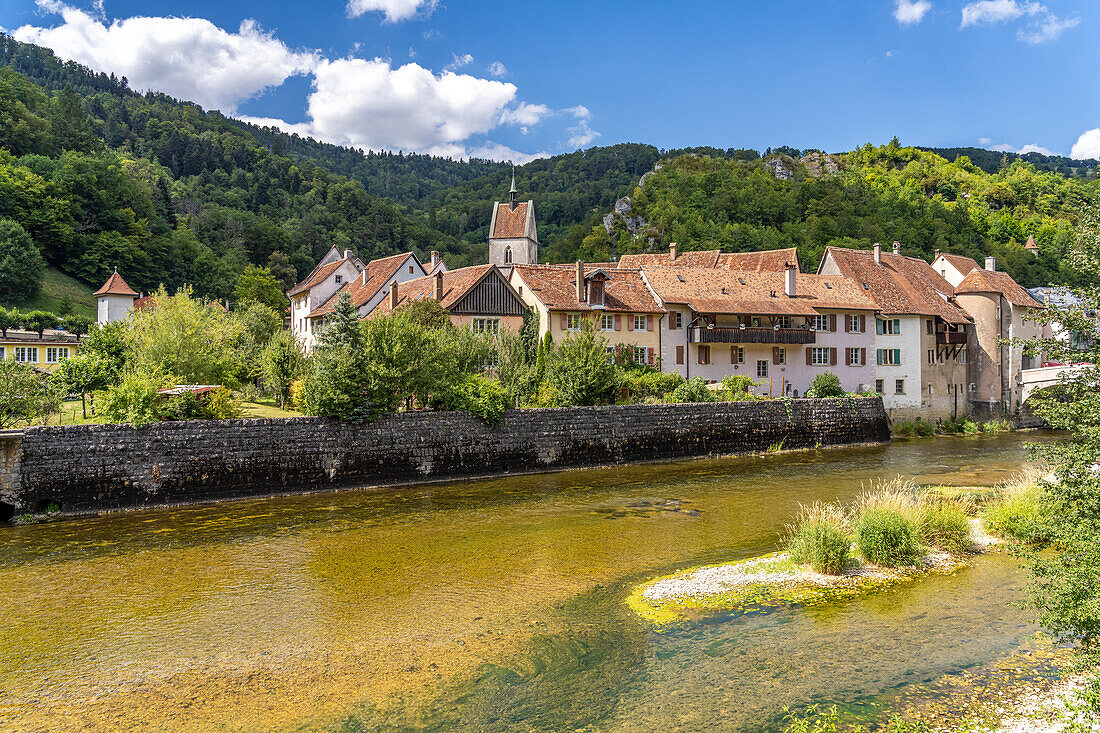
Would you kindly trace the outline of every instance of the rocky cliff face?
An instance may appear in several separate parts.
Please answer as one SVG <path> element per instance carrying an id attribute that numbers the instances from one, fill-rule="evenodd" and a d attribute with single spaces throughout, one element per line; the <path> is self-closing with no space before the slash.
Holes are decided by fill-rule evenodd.
<path id="1" fill-rule="evenodd" d="M 611 237 L 619 224 L 633 237 L 642 237 L 648 229 L 648 223 L 641 215 L 632 215 L 632 204 L 630 196 L 624 196 L 616 201 L 612 211 L 603 218 L 603 223 L 606 231 Z M 653 169 L 642 175 L 638 182 L 637 187 L 643 189 L 650 178 L 663 167 L 658 162 Z"/>

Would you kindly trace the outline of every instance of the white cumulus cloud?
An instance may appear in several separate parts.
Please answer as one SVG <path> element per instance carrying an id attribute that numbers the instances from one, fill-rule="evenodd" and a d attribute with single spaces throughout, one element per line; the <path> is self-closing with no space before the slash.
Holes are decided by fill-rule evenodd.
<path id="1" fill-rule="evenodd" d="M 460 143 L 473 135 L 485 133 L 497 126 L 503 111 L 514 99 L 517 87 L 508 83 L 448 72 L 437 75 L 413 62 L 394 68 L 388 61 L 347 58 L 320 61 L 316 67 L 313 89 L 307 100 L 307 111 L 313 136 L 329 142 L 373 149 L 394 148 L 455 154 L 460 152 Z"/>
<path id="2" fill-rule="evenodd" d="M 525 134 L 528 128 L 536 125 L 552 113 L 548 106 L 540 104 L 532 104 L 521 102 L 517 107 L 505 110 L 501 115 L 500 120 L 502 124 L 511 124 L 520 126 Z"/>
<path id="3" fill-rule="evenodd" d="M 1083 133 L 1072 147 L 1070 155 L 1071 158 L 1080 160 L 1093 159 L 1100 159 L 1100 128 L 1095 128 L 1087 131 Z"/>
<path id="4" fill-rule="evenodd" d="M 1022 29 L 1017 32 L 1018 40 L 1034 45 L 1056 40 L 1066 31 L 1079 25 L 1080 19 L 1076 17 L 1060 18 L 1053 14 L 1047 14 L 1044 18 L 1032 24 L 1026 29 Z"/>
<path id="5" fill-rule="evenodd" d="M 568 146 L 574 148 L 582 148 L 591 144 L 596 138 L 600 137 L 600 133 L 592 130 L 587 119 L 581 119 L 578 124 L 567 129 L 570 135 L 568 142 Z"/>
<path id="6" fill-rule="evenodd" d="M 52 27 L 23 26 L 14 30 L 13 35 L 17 40 L 49 47 L 61 58 L 78 62 L 95 70 L 126 76 L 132 87 L 139 90 L 155 90 L 198 103 L 204 107 L 233 112 L 239 103 L 280 84 L 290 76 L 308 73 L 317 61 L 315 54 L 291 51 L 284 43 L 249 20 L 243 21 L 236 33 L 229 32 L 202 18 L 162 17 L 133 17 L 108 23 L 84 11 L 48 0 L 39 4 L 41 10 L 61 15 L 62 24 Z"/>
<path id="7" fill-rule="evenodd" d="M 587 107 L 583 105 L 578 105 L 573 107 L 567 108 L 563 111 L 573 115 L 576 119 L 590 119 L 591 113 Z"/>
<path id="8" fill-rule="evenodd" d="M 545 105 L 516 101 L 517 88 L 513 83 L 456 71 L 475 62 L 471 54 L 455 55 L 452 64 L 439 73 L 412 62 L 399 66 L 383 58 L 325 58 L 320 52 L 289 49 L 278 37 L 247 20 L 233 33 L 202 18 L 134 17 L 109 21 L 100 4 L 89 11 L 73 8 L 58 0 L 38 0 L 41 11 L 61 16 L 53 27 L 24 26 L 14 31 L 16 39 L 52 48 L 62 58 L 74 60 L 96 70 L 126 76 L 134 89 L 159 91 L 233 114 L 240 104 L 282 84 L 291 75 L 312 75 L 312 87 L 305 102 L 304 121 L 290 122 L 272 117 L 241 117 L 246 121 L 342 145 L 374 149 L 400 149 L 461 158 L 472 156 L 525 162 L 546 153 L 524 153 L 484 139 L 502 125 L 515 125 L 523 131 L 558 113 Z M 571 145 L 586 144 L 599 135 L 587 127 L 588 109 L 580 106 L 566 110 L 581 124 L 568 130 Z M 399 16 L 404 8 L 434 8 L 435 0 L 386 3 L 351 0 L 358 8 L 385 6 Z"/>
<path id="9" fill-rule="evenodd" d="M 992 150 L 998 152 L 1008 152 L 1023 155 L 1030 153 L 1037 153 L 1048 156 L 1055 156 L 1060 154 L 1050 149 L 1033 143 L 1025 145 L 1021 148 L 1017 148 L 1010 144 L 1001 143 L 1003 144 L 990 145 L 992 139 L 983 137 L 979 139 L 980 144 L 988 146 Z"/>
<path id="10" fill-rule="evenodd" d="M 430 14 L 436 7 L 438 0 L 347 0 L 346 11 L 349 17 L 358 17 L 371 12 L 380 12 L 384 14 L 386 22 L 396 22 L 414 17 L 419 13 L 426 15 Z"/>
<path id="11" fill-rule="evenodd" d="M 469 151 L 461 157 L 471 158 L 480 158 L 523 165 L 534 160 L 551 157 L 549 153 L 542 151 L 535 153 L 523 153 L 506 146 L 491 141 Z"/>
<path id="12" fill-rule="evenodd" d="M 1017 0 L 980 0 L 966 4 L 962 10 L 962 27 L 987 23 L 994 23 L 1014 20 L 1026 15 L 1033 16 L 1046 11 L 1046 7 L 1037 2 L 1017 2 Z"/>
<path id="13" fill-rule="evenodd" d="M 491 76 L 499 78 L 508 75 L 508 68 L 500 61 L 494 61 L 487 67 L 487 71 Z"/>
<path id="14" fill-rule="evenodd" d="M 894 17 L 900 24 L 905 25 L 919 24 L 932 7 L 931 3 L 927 0 L 896 0 L 895 6 Z"/>

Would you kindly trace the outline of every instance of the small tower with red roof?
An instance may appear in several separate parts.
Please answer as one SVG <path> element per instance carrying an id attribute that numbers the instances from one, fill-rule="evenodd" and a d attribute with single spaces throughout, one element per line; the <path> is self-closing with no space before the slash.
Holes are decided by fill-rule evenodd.
<path id="1" fill-rule="evenodd" d="M 118 272 L 117 266 L 114 271 L 101 288 L 93 294 L 97 299 L 97 323 L 104 324 L 125 319 L 133 309 L 134 300 L 139 297 L 137 292 L 133 291 Z"/>
<path id="2" fill-rule="evenodd" d="M 1034 236 L 1029 236 L 1026 244 L 1025 245 L 1025 249 L 1029 252 L 1035 257 L 1038 257 L 1039 253 L 1039 248 L 1035 241 Z"/>

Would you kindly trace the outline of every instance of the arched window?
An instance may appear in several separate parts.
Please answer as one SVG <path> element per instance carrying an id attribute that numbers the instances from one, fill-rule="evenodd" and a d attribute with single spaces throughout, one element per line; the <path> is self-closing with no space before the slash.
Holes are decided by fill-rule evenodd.
<path id="1" fill-rule="evenodd" d="M 504 260 L 505 264 L 512 263 L 512 251 L 510 246 L 507 246 L 504 253 Z"/>

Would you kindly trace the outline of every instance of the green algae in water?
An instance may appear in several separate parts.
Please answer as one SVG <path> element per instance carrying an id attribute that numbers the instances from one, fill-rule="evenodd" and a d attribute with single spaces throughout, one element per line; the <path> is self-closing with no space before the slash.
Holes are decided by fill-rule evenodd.
<path id="1" fill-rule="evenodd" d="M 732 561 L 770 551 L 800 502 L 850 500 L 865 483 L 900 474 L 927 483 L 993 484 L 1018 472 L 1027 456 L 1023 444 L 1037 437 L 1008 435 L 770 457 L 703 460 L 422 487 L 395 493 L 346 492 L 92 517 L 0 531 L 0 579 L 9 599 L 0 633 L 0 685 L 5 725 L 17 730 L 151 730 L 320 731 L 347 725 L 477 730 L 562 730 L 572 726 L 621 731 L 743 729 L 782 710 L 822 699 L 856 700 L 906 682 L 905 658 L 923 675 L 989 660 L 1019 636 L 1005 605 L 1023 594 L 999 588 L 984 559 L 946 582 L 968 587 L 966 600 L 895 627 L 894 615 L 953 597 L 932 577 L 863 598 L 738 617 L 720 614 L 657 634 L 623 604 L 633 584 L 679 568 Z M 629 507 L 622 517 L 606 521 L 603 507 Z M 700 512 L 661 510 L 658 499 Z M 1023 576 L 1010 562 L 1007 576 L 1018 586 Z M 954 646 L 941 649 L 940 633 L 949 634 Z"/>
<path id="2" fill-rule="evenodd" d="M 403 699 L 386 705 L 368 704 L 341 720 L 335 729 L 344 733 L 389 733 L 399 731 L 419 731 L 425 733 L 456 730 L 481 731 L 557 731 L 590 730 L 611 718 L 622 696 L 637 683 L 644 669 L 649 644 L 644 628 L 619 610 L 623 587 L 596 589 L 564 603 L 558 612 L 567 633 L 534 635 L 524 655 L 505 661 L 482 664 L 471 677 L 447 681 L 428 700 L 408 706 Z"/>

